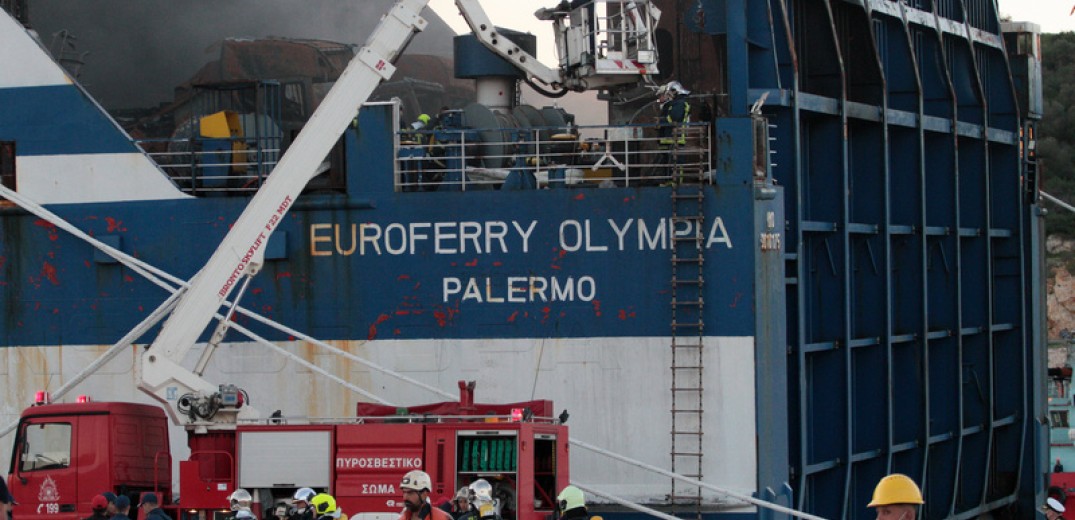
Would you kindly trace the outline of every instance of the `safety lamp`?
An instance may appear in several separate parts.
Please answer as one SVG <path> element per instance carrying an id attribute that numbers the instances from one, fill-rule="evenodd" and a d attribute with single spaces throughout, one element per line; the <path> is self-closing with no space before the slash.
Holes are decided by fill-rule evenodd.
<path id="1" fill-rule="evenodd" d="M 521 422 L 523 417 L 524 410 L 521 408 L 512 408 L 511 411 L 511 422 Z"/>
<path id="2" fill-rule="evenodd" d="M 39 405 L 48 404 L 50 399 L 49 392 L 41 390 L 35 393 L 35 397 L 34 404 Z"/>
<path id="3" fill-rule="evenodd" d="M 82 394 L 84 395 L 80 395 L 76 398 L 76 402 L 81 404 L 82 403 L 88 403 L 92 402 L 92 400 L 89 395 Z"/>

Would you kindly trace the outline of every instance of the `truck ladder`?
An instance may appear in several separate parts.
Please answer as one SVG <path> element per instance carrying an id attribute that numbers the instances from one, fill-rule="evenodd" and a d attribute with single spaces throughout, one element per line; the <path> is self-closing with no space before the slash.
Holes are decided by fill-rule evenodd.
<path id="1" fill-rule="evenodd" d="M 670 236 L 671 262 L 671 370 L 672 376 L 671 471 L 702 481 L 703 441 L 703 426 L 704 277 L 705 228 L 704 203 L 705 161 L 700 160 L 707 133 L 701 127 L 682 127 L 675 130 L 686 135 L 685 144 L 670 149 L 672 223 Z M 694 512 L 700 520 L 702 499 L 700 487 L 682 484 L 672 479 L 670 501 L 674 515 L 677 508 Z"/>

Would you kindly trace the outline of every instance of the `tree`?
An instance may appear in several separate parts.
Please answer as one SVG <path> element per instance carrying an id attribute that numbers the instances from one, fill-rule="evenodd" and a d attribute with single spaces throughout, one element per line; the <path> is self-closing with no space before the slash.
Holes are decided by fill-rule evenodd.
<path id="1" fill-rule="evenodd" d="M 1044 114 L 1038 128 L 1037 149 L 1043 177 L 1042 184 L 1045 191 L 1069 203 L 1075 200 L 1075 32 L 1041 35 L 1042 51 L 1042 71 Z M 1046 233 L 1075 239 L 1075 213 L 1053 206 L 1046 221 Z"/>

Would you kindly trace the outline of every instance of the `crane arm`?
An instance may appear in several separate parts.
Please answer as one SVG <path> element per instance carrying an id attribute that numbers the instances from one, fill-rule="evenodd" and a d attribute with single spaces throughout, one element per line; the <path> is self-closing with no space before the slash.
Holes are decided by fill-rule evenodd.
<path id="1" fill-rule="evenodd" d="M 456 5 L 473 33 L 482 44 L 523 72 L 544 84 L 556 88 L 564 87 L 560 71 L 547 67 L 530 54 L 509 39 L 500 34 L 480 4 L 479 0 L 455 0 Z M 578 84 L 569 86 L 574 89 Z"/>

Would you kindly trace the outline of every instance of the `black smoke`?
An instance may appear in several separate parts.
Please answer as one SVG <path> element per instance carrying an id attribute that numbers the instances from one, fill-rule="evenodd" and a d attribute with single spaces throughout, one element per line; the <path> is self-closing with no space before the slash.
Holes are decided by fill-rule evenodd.
<path id="1" fill-rule="evenodd" d="M 75 51 L 68 56 L 84 56 L 79 80 L 104 107 L 110 109 L 147 108 L 172 99 L 174 87 L 188 80 L 206 63 L 219 57 L 217 42 L 230 37 L 246 38 L 277 37 L 326 40 L 362 45 L 382 16 L 394 4 L 392 0 L 33 0 L 29 10 L 31 24 L 47 47 L 58 47 L 52 36 L 63 29 L 75 37 Z M 445 23 L 427 8 L 423 14 L 430 26 L 412 42 L 407 52 L 450 56 L 452 32 Z"/>

